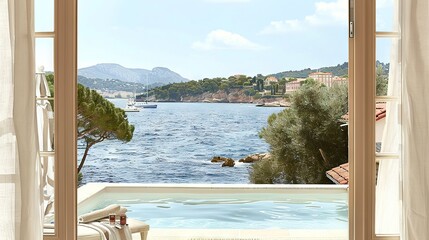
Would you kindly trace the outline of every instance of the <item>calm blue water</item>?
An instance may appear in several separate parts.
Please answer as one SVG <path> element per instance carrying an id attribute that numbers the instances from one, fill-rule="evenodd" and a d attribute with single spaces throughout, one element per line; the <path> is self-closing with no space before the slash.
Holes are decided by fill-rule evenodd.
<path id="1" fill-rule="evenodd" d="M 195 103 L 158 103 L 158 109 L 143 109 L 139 112 L 127 113 L 130 122 L 136 126 L 133 139 L 126 144 L 119 141 L 107 141 L 94 145 L 91 149 L 82 171 L 84 175 L 83 183 L 94 182 L 149 183 L 248 183 L 248 164 L 243 164 L 236 162 L 236 166 L 232 168 L 222 168 L 219 163 L 215 164 L 210 162 L 211 158 L 218 155 L 232 158 L 236 160 L 253 153 L 266 152 L 269 146 L 257 135 L 262 127 L 266 126 L 268 115 L 279 112 L 284 108 L 258 108 L 251 104 Z M 125 107 L 126 100 L 112 100 L 118 107 Z"/>
<path id="2" fill-rule="evenodd" d="M 348 216 L 347 193 L 292 194 L 288 193 L 272 194 L 201 194 L 165 193 L 159 194 L 158 193 L 103 193 L 89 206 L 82 206 L 81 210 L 90 211 L 103 208 L 111 204 L 120 204 L 128 209 L 127 216 L 145 222 L 154 228 L 179 228 L 222 229 L 342 229 L 348 228 Z"/>

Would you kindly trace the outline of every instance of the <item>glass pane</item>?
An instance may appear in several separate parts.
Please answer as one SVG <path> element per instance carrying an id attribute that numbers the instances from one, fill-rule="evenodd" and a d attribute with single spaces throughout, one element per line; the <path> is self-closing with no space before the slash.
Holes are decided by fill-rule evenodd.
<path id="1" fill-rule="evenodd" d="M 392 44 L 394 40 L 391 38 L 377 38 L 376 43 L 376 96 L 384 96 L 388 95 L 388 84 L 390 68 L 390 62 L 392 58 L 396 56 L 392 48 Z"/>
<path id="2" fill-rule="evenodd" d="M 39 68 L 43 66 L 43 71 L 47 73 L 48 74 L 53 72 L 54 68 L 54 39 L 50 38 L 36 38 L 35 43 L 35 62 L 36 72 L 41 72 Z"/>
<path id="3" fill-rule="evenodd" d="M 400 217 L 399 198 L 399 175 L 401 136 L 400 113 L 401 87 L 402 81 L 399 48 L 399 38 L 377 38 L 376 43 L 376 64 L 377 68 L 376 75 L 376 87 L 378 99 L 376 106 L 375 118 L 376 122 L 376 133 L 375 135 L 377 163 L 376 174 L 376 222 L 375 231 L 376 235 L 398 235 L 400 227 L 399 222 Z M 383 1 L 387 6 L 392 5 L 393 1 Z M 392 29 L 381 29 L 384 31 L 392 31 Z M 381 8 L 378 4 L 377 15 Z"/>
<path id="4" fill-rule="evenodd" d="M 400 159 L 394 158 L 384 158 L 378 163 L 377 174 L 376 197 L 375 215 L 376 221 L 375 231 L 376 235 L 399 235 L 400 227 L 400 215 L 399 188 L 400 190 L 399 181 L 399 171 Z"/>
<path id="5" fill-rule="evenodd" d="M 400 128 L 399 115 L 398 111 L 399 105 L 397 100 L 390 100 L 386 102 L 376 102 L 376 111 L 375 115 L 376 121 L 376 140 L 375 138 L 376 146 L 376 152 L 381 155 L 392 154 L 399 155 L 400 149 L 400 143 L 401 139 Z"/>
<path id="6" fill-rule="evenodd" d="M 53 64 L 53 39 L 47 38 L 35 39 L 35 50 L 36 73 L 35 79 L 36 83 L 36 90 L 35 94 L 36 98 L 36 110 L 37 118 L 38 138 L 40 154 L 40 162 L 42 170 L 42 180 L 41 184 L 43 189 L 44 217 L 44 234 L 50 234 L 55 232 L 54 223 L 55 218 L 54 195 L 55 185 L 54 170 L 55 166 L 54 151 L 54 136 L 55 134 L 53 104 L 54 89 Z"/>
<path id="7" fill-rule="evenodd" d="M 397 15 L 397 11 L 398 7 L 396 7 L 398 3 L 397 4 L 397 0 L 377 0 L 376 3 L 376 31 L 381 31 L 385 32 L 387 31 L 391 32 L 393 31 L 397 31 L 397 27 L 394 23 L 394 19 Z"/>
<path id="8" fill-rule="evenodd" d="M 36 0 L 34 1 L 35 21 L 35 31 L 38 32 L 47 32 L 54 31 L 54 0 Z"/>

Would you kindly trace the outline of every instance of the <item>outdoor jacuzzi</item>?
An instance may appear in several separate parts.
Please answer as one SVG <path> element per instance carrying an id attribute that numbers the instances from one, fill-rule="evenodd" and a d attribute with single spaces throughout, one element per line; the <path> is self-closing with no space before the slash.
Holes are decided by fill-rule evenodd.
<path id="1" fill-rule="evenodd" d="M 88 184 L 80 188 L 78 194 L 78 215 L 105 207 L 111 204 L 120 204 L 128 209 L 127 216 L 144 222 L 150 225 L 151 229 L 179 230 L 201 229 L 218 231 L 219 229 L 226 230 L 238 229 L 243 230 L 286 231 L 333 231 L 347 233 L 348 225 L 348 199 L 347 186 L 330 185 L 195 185 L 135 184 Z"/>

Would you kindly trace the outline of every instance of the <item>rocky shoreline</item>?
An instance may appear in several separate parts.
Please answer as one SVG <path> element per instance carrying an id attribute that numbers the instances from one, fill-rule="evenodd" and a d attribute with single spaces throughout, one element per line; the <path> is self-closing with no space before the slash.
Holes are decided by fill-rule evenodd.
<path id="1" fill-rule="evenodd" d="M 266 160 L 270 159 L 271 155 L 270 153 L 255 153 L 257 154 L 252 154 L 245 157 L 239 160 L 238 161 L 238 162 L 247 163 L 252 163 L 264 160 Z M 211 159 L 212 164 L 213 163 L 222 163 L 221 167 L 234 167 L 235 165 L 235 160 L 231 158 L 219 156 L 216 156 Z"/>
<path id="2" fill-rule="evenodd" d="M 176 102 L 199 103 L 253 103 L 258 106 L 265 107 L 288 107 L 290 104 L 282 97 L 275 97 L 254 99 L 252 96 L 247 96 L 242 89 L 233 89 L 228 91 L 220 90 L 214 93 L 206 92 L 197 96 L 188 96 L 182 97 L 180 101 L 169 99 L 157 99 L 153 97 L 149 97 L 148 101 L 161 102 Z"/>

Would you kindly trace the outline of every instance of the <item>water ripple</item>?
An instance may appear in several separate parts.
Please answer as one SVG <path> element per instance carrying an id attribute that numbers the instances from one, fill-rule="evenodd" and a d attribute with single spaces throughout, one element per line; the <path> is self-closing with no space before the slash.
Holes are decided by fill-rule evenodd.
<path id="1" fill-rule="evenodd" d="M 243 104 L 216 104 L 194 103 L 159 103 L 158 108 L 148 112 L 144 109 L 140 112 L 127 114 L 129 120 L 135 127 L 133 139 L 126 144 L 116 140 L 107 141 L 94 145 L 91 149 L 83 170 L 84 178 L 82 183 L 93 182 L 122 182 L 157 183 L 248 183 L 248 164 L 238 164 L 233 168 L 221 168 L 219 164 L 211 164 L 210 159 L 214 156 L 224 156 L 233 158 L 237 160 L 247 155 L 258 152 L 264 152 L 268 150 L 268 145 L 258 137 L 258 131 L 265 126 L 269 115 L 282 110 L 281 108 L 257 108 L 251 105 Z M 122 107 L 126 105 L 126 100 L 112 100 L 117 106 Z M 83 154 L 81 149 L 78 154 Z"/>

